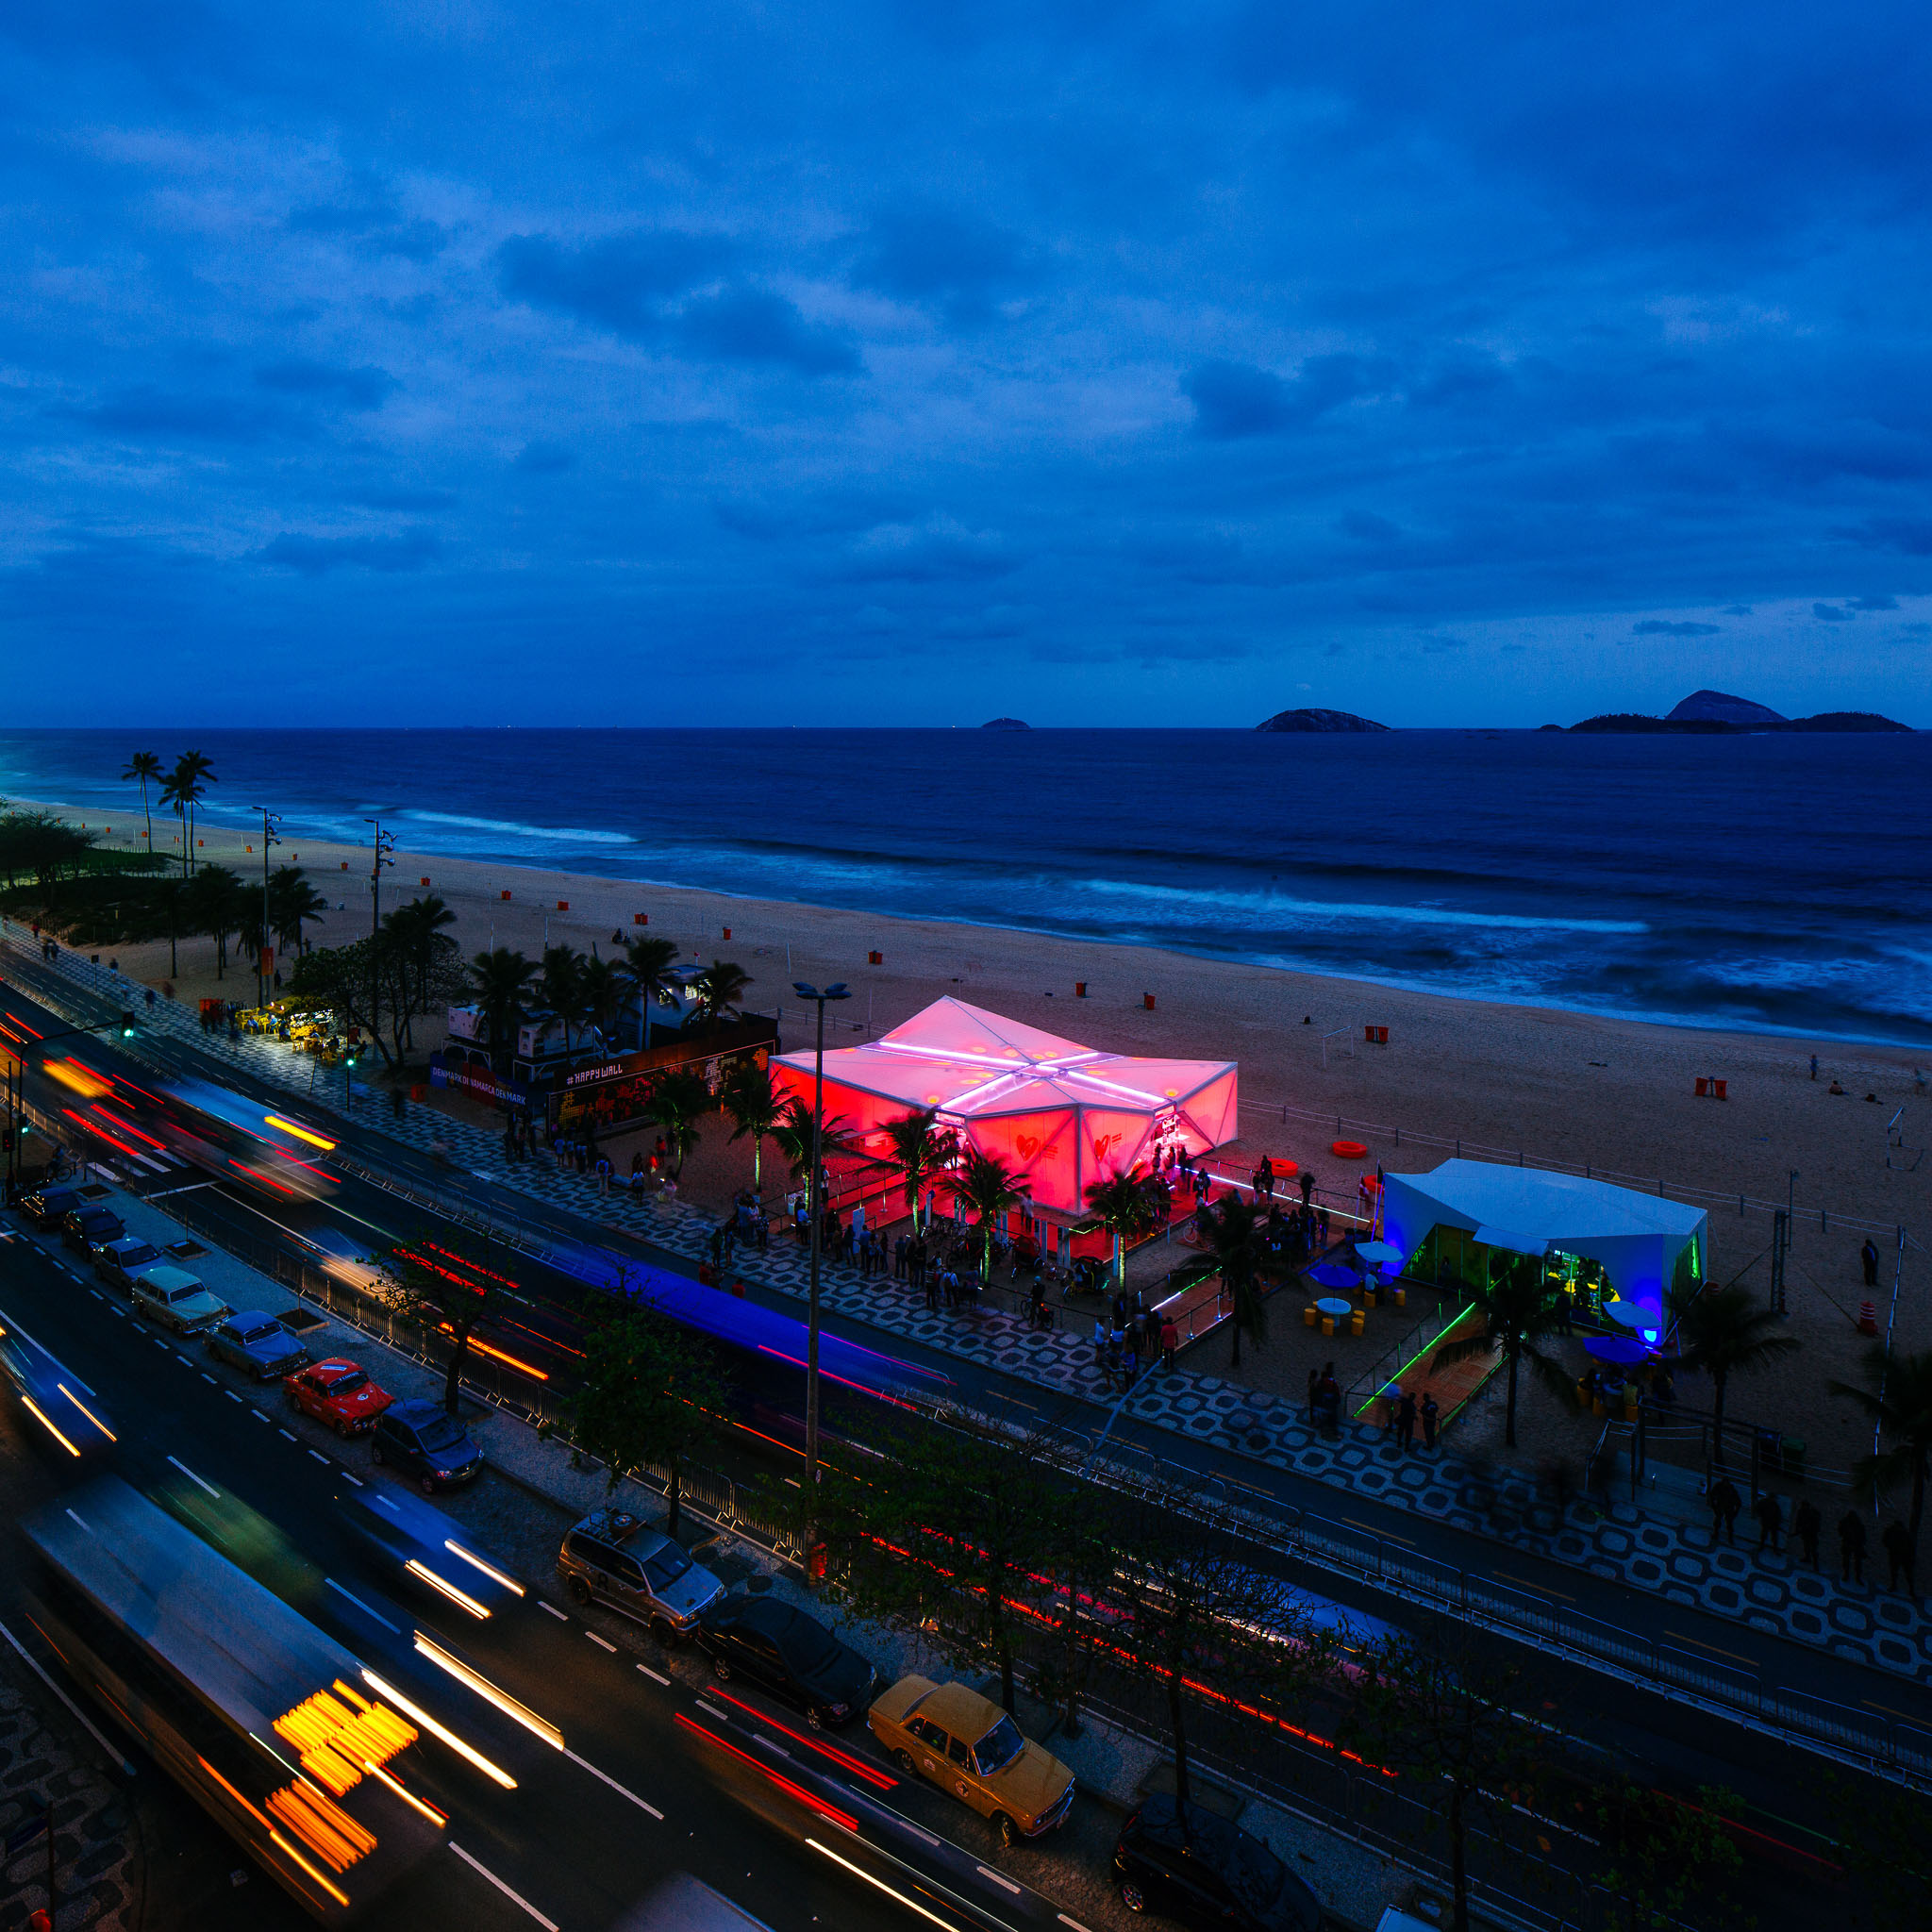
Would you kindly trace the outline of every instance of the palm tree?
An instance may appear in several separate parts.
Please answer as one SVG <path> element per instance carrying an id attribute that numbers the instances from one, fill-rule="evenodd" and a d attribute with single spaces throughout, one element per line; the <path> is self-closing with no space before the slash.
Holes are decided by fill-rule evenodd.
<path id="1" fill-rule="evenodd" d="M 788 1108 L 794 1104 L 790 1098 L 780 1098 L 773 1084 L 769 1071 L 748 1056 L 734 1062 L 721 1088 L 722 1104 L 736 1124 L 730 1138 L 733 1142 L 749 1134 L 754 1140 L 754 1188 L 761 1192 L 761 1155 L 763 1139 L 774 1134 L 784 1119 Z M 806 1150 L 808 1162 L 809 1143 L 808 1121 Z"/>
<path id="2" fill-rule="evenodd" d="M 1572 1409 L 1577 1401 L 1574 1378 L 1561 1363 L 1536 1344 L 1564 1330 L 1567 1318 L 1561 1292 L 1548 1288 L 1540 1257 L 1523 1257 L 1506 1265 L 1498 1256 L 1499 1275 L 1471 1286 L 1472 1304 L 1480 1324 L 1473 1333 L 1440 1344 L 1432 1359 L 1453 1361 L 1492 1351 L 1501 1353 L 1507 1374 L 1506 1423 L 1506 1445 L 1515 1449 L 1519 1370 L 1525 1359 L 1548 1391 Z"/>
<path id="3" fill-rule="evenodd" d="M 408 967 L 413 969 L 417 982 L 416 1009 L 426 1011 L 427 974 L 435 958 L 435 938 L 440 931 L 457 923 L 457 914 L 440 895 L 432 892 L 417 897 L 385 916 L 383 924 L 394 937 Z"/>
<path id="4" fill-rule="evenodd" d="M 278 941 L 285 950 L 291 949 L 298 954 L 306 950 L 304 928 L 306 922 L 319 918 L 329 909 L 327 900 L 308 880 L 301 867 L 280 866 L 272 874 L 268 888 L 270 919 Z"/>
<path id="5" fill-rule="evenodd" d="M 1220 1203 L 1204 1205 L 1197 1216 L 1205 1248 L 1230 1299 L 1230 1325 L 1233 1331 L 1232 1368 L 1240 1365 L 1241 1334 L 1245 1328 L 1257 1346 L 1265 1343 L 1266 1307 L 1258 1278 L 1258 1266 L 1265 1252 L 1266 1222 L 1255 1205 L 1232 1191 Z"/>
<path id="6" fill-rule="evenodd" d="M 566 1053 L 574 1045 L 573 1030 L 588 1017 L 583 980 L 583 956 L 566 943 L 544 948 L 537 996 L 563 1026 Z"/>
<path id="7" fill-rule="evenodd" d="M 981 1233 L 981 1282 L 990 1280 L 995 1222 L 1026 1198 L 1018 1184 L 1024 1176 L 996 1158 L 969 1147 L 963 1165 L 952 1183 L 955 1194 L 975 1215 Z"/>
<path id="8" fill-rule="evenodd" d="M 1733 1372 L 1755 1372 L 1799 1348 L 1799 1340 L 1779 1330 L 1775 1314 L 1754 1304 L 1749 1289 L 1734 1281 L 1723 1287 L 1672 1291 L 1671 1303 L 1679 1358 L 1683 1366 L 1710 1375 L 1713 1392 L 1713 1461 L 1721 1467 L 1724 1457 L 1723 1429 L 1727 1382 Z"/>
<path id="9" fill-rule="evenodd" d="M 781 1101 L 769 1135 L 794 1180 L 805 1178 L 810 1170 L 813 1137 L 812 1108 L 794 1094 Z M 822 1155 L 848 1152 L 849 1125 L 843 1116 L 828 1116 L 822 1124 Z"/>
<path id="10" fill-rule="evenodd" d="M 616 967 L 622 982 L 637 996 L 640 1006 L 640 1048 L 648 1048 L 652 1006 L 667 1003 L 671 969 L 677 956 L 675 942 L 660 938 L 634 937 L 625 941 L 625 957 Z"/>
<path id="11" fill-rule="evenodd" d="M 711 1031 L 736 1016 L 737 1005 L 752 979 L 735 963 L 714 959 L 711 965 L 695 975 L 691 984 L 695 1005 L 689 1024 L 693 1031 Z"/>
<path id="12" fill-rule="evenodd" d="M 921 1200 L 930 1181 L 951 1166 L 958 1146 L 956 1133 L 936 1127 L 937 1108 L 928 1108 L 885 1124 L 880 1130 L 890 1141 L 890 1152 L 876 1159 L 875 1164 L 897 1175 L 903 1182 L 905 1198 L 913 1217 L 915 1234 L 921 1233 Z"/>
<path id="13" fill-rule="evenodd" d="M 124 780 L 138 781 L 140 786 L 145 824 L 145 839 L 148 850 L 152 854 L 152 823 L 149 803 L 148 787 L 151 780 L 159 786 L 162 776 L 162 767 L 158 755 L 143 751 L 131 755 L 127 767 L 122 774 Z"/>
<path id="14" fill-rule="evenodd" d="M 1149 1235 L 1164 1224 L 1169 1210 L 1167 1191 L 1151 1175 L 1141 1175 L 1138 1169 L 1128 1173 L 1117 1173 L 1089 1186 L 1084 1192 L 1089 1213 L 1076 1226 L 1075 1232 L 1108 1231 L 1113 1238 L 1113 1263 L 1117 1285 L 1124 1287 L 1125 1244 Z"/>
<path id="15" fill-rule="evenodd" d="M 165 782 L 161 796 L 163 803 L 172 803 L 184 824 L 183 854 L 184 875 L 192 874 L 195 807 L 205 796 L 208 783 L 218 782 L 209 759 L 202 752 L 192 750 L 180 756 Z"/>
<path id="16" fill-rule="evenodd" d="M 470 970 L 472 988 L 477 1008 L 489 1026 L 492 1062 L 507 1058 L 514 1050 L 518 1028 L 529 1016 L 526 996 L 538 971 L 534 964 L 518 952 L 500 947 L 475 955 Z"/>
<path id="17" fill-rule="evenodd" d="M 1888 1357 L 1883 1344 L 1874 1344 L 1867 1353 L 1865 1374 L 1869 1388 L 1832 1381 L 1830 1392 L 1849 1398 L 1894 1440 L 1892 1448 L 1860 1459 L 1854 1473 L 1858 1483 L 1888 1486 L 1908 1478 L 1912 1487 L 1908 1529 L 1915 1549 L 1919 1538 L 1932 1452 L 1932 1351 Z"/>
<path id="18" fill-rule="evenodd" d="M 590 958 L 582 961 L 579 968 L 579 988 L 585 1022 L 598 1031 L 607 1050 L 611 1048 L 612 1018 L 622 997 L 622 987 L 618 969 L 613 963 L 602 960 L 593 942 Z"/>
<path id="19" fill-rule="evenodd" d="M 226 866 L 213 864 L 203 868 L 195 876 L 184 909 L 194 930 L 206 933 L 215 941 L 217 953 L 217 978 L 223 977 L 227 958 L 228 939 L 244 922 L 248 908 L 238 875 Z"/>
<path id="20" fill-rule="evenodd" d="M 702 1075 L 680 1070 L 662 1074 L 651 1086 L 644 1111 L 646 1120 L 664 1128 L 673 1161 L 674 1174 L 679 1176 L 685 1160 L 700 1142 L 693 1124 L 713 1108 L 714 1099 Z"/>

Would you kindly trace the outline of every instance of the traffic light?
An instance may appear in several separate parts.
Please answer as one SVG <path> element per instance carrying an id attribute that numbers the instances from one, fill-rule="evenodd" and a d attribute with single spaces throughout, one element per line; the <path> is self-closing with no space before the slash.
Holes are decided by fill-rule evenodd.
<path id="1" fill-rule="evenodd" d="M 134 1038 L 136 1031 L 135 1015 L 131 1009 L 124 1009 L 121 1016 L 121 1037 L 125 1040 Z"/>

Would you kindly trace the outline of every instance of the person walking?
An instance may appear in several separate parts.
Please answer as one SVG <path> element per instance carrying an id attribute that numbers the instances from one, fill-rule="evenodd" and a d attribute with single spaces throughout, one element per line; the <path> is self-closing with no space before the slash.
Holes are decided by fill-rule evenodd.
<path id="1" fill-rule="evenodd" d="M 1417 1403 L 1412 1391 L 1404 1390 L 1397 1408 L 1396 1428 L 1401 1450 L 1405 1455 L 1412 1449 L 1418 1412 Z"/>
<path id="2" fill-rule="evenodd" d="M 1773 1491 L 1764 1491 L 1752 1508 L 1759 1528 L 1757 1553 L 1762 1555 L 1768 1542 L 1773 1553 L 1780 1553 L 1780 1538 L 1785 1524 L 1780 1498 Z"/>
<path id="3" fill-rule="evenodd" d="M 1172 1319 L 1163 1317 L 1160 1323 L 1159 1331 L 1159 1342 L 1165 1371 L 1171 1374 L 1174 1368 L 1179 1338 L 1177 1330 Z"/>
<path id="4" fill-rule="evenodd" d="M 1863 1273 L 1863 1285 L 1869 1288 L 1876 1288 L 1879 1284 L 1880 1252 L 1868 1235 L 1859 1250 Z"/>
<path id="5" fill-rule="evenodd" d="M 1840 1582 L 1864 1582 L 1864 1567 L 1867 1541 L 1865 1525 L 1856 1509 L 1849 1509 L 1839 1522 L 1837 1532 L 1840 1547 Z"/>
<path id="6" fill-rule="evenodd" d="M 1805 1497 L 1798 1505 L 1793 1517 L 1792 1529 L 1802 1547 L 1805 1560 L 1815 1573 L 1819 1567 L 1818 1545 L 1823 1524 L 1822 1514 L 1809 1497 Z"/>
<path id="7" fill-rule="evenodd" d="M 1425 1451 L 1434 1452 L 1437 1446 L 1440 1409 L 1438 1403 L 1432 1391 L 1425 1393 L 1421 1406 L 1420 1412 L 1424 1435 L 1424 1446 Z"/>
<path id="8" fill-rule="evenodd" d="M 1741 1498 L 1739 1491 L 1726 1476 L 1721 1474 L 1708 1490 L 1707 1502 L 1713 1520 L 1712 1537 L 1714 1546 L 1721 1529 L 1727 1543 L 1735 1545 L 1735 1524 L 1741 1507 Z"/>
<path id="9" fill-rule="evenodd" d="M 1881 1544 L 1888 1557 L 1890 1569 L 1889 1588 L 1898 1589 L 1903 1576 L 1907 1592 L 1916 1598 L 1915 1553 L 1910 1534 L 1902 1521 L 1894 1518 L 1882 1534 Z"/>

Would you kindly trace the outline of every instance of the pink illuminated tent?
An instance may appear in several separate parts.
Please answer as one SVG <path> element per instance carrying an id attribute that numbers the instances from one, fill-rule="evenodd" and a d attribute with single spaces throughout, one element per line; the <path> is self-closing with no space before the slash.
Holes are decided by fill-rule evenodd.
<path id="1" fill-rule="evenodd" d="M 841 1118 L 854 1146 L 882 1151 L 881 1124 L 930 1107 L 972 1146 L 1021 1171 L 1037 1208 L 1070 1215 L 1083 1211 L 1085 1188 L 1174 1145 L 1197 1156 L 1237 1137 L 1237 1064 L 1130 1057 L 1096 1051 L 947 996 L 870 1044 L 827 1051 L 824 1058 L 826 1119 Z M 775 1086 L 810 1107 L 814 1091 L 814 1056 L 810 1051 L 781 1056 L 771 1062 Z"/>

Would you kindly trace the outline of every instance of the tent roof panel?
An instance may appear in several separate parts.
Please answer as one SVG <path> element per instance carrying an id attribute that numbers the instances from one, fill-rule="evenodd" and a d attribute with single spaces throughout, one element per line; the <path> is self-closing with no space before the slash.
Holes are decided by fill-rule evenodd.
<path id="1" fill-rule="evenodd" d="M 1427 1174 L 1387 1175 L 1434 1202 L 1446 1214 L 1482 1228 L 1538 1230 L 1544 1242 L 1561 1247 L 1568 1241 L 1593 1241 L 1651 1235 L 1682 1243 L 1699 1232 L 1708 1219 L 1702 1209 L 1605 1182 L 1548 1171 L 1508 1167 L 1467 1159 L 1450 1159 Z"/>

